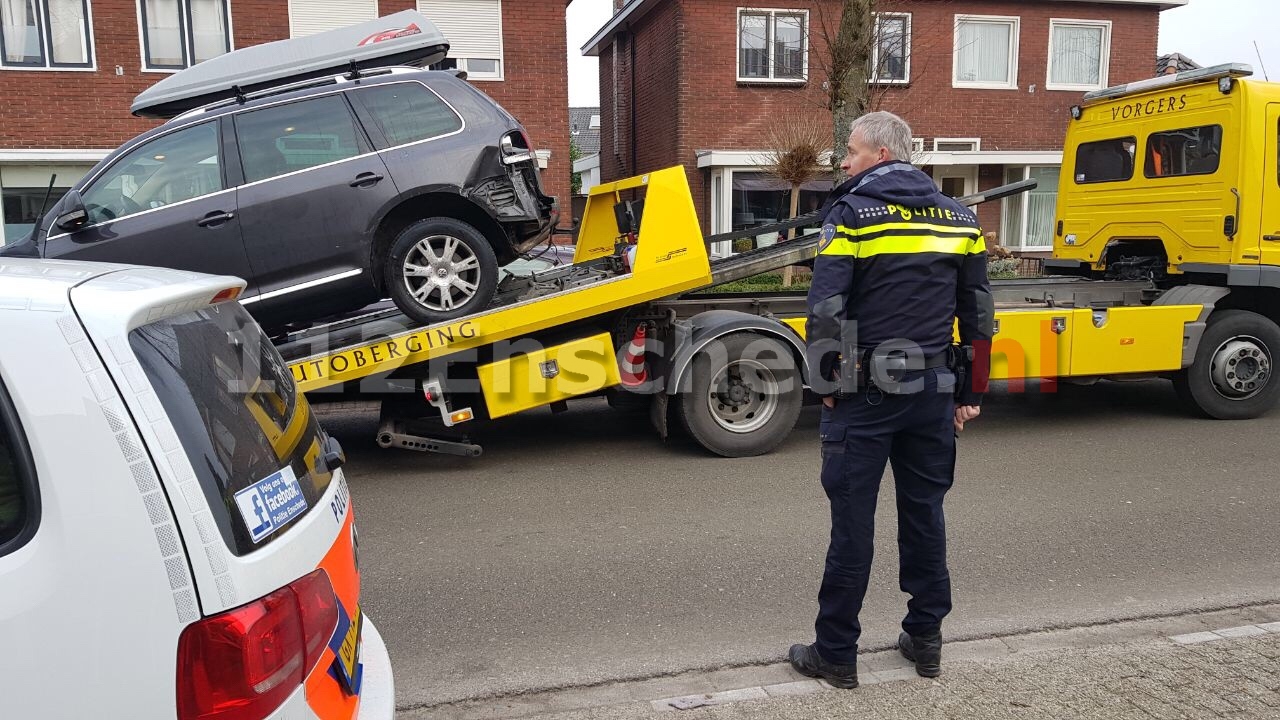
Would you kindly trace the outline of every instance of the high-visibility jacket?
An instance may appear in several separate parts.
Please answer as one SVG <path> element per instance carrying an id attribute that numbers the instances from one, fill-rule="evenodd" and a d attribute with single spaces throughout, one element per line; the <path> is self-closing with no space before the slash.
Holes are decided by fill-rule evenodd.
<path id="1" fill-rule="evenodd" d="M 931 178 L 907 162 L 891 161 L 877 165 L 836 188 L 826 202 L 822 241 L 809 294 L 806 335 L 817 370 L 825 380 L 833 382 L 841 352 L 867 352 L 888 343 L 917 346 L 926 358 L 947 352 L 953 344 L 957 319 L 960 344 L 974 348 L 972 367 L 957 399 L 963 404 L 980 405 L 988 374 L 994 307 L 987 274 L 987 254 L 983 234 L 974 212 L 941 193 Z"/>

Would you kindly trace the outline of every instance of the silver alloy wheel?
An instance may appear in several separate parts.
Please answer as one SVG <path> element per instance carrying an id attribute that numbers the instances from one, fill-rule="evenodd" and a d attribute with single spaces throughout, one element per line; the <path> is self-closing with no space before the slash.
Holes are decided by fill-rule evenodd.
<path id="1" fill-rule="evenodd" d="M 476 295 L 480 285 L 481 265 L 476 255 L 462 240 L 450 235 L 432 235 L 419 240 L 406 255 L 402 267 L 403 281 L 413 298 L 421 305 L 429 310 L 440 312 L 451 311 L 467 303 Z"/>
<path id="2" fill-rule="evenodd" d="M 776 412 L 779 404 L 778 382 L 772 370 L 758 361 L 742 359 L 728 363 L 714 377 L 709 387 L 707 400 L 711 418 L 721 427 L 731 432 L 743 434 L 752 432 L 767 424 Z"/>
<path id="3" fill-rule="evenodd" d="M 1251 336 L 1236 336 L 1225 341 L 1215 350 L 1209 368 L 1210 378 L 1214 388 L 1222 397 L 1232 400 L 1246 400 L 1260 393 L 1267 386 L 1272 370 L 1272 361 L 1263 342 Z"/>

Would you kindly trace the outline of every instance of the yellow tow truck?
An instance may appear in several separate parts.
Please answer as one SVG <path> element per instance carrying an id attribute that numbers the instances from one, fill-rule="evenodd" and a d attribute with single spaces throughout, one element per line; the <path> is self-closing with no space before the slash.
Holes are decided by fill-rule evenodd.
<path id="1" fill-rule="evenodd" d="M 276 344 L 301 389 L 315 400 L 375 399 L 381 403 L 380 446 L 477 456 L 482 450 L 460 431 L 469 423 L 543 407 L 561 410 L 569 399 L 604 394 L 616 405 L 646 406 L 661 437 L 676 420 L 700 445 L 719 455 L 735 457 L 767 453 L 784 439 L 797 421 L 809 375 L 804 349 L 805 292 L 713 293 L 714 286 L 814 258 L 818 234 L 726 258 L 711 258 L 707 245 L 729 236 L 702 237 L 683 168 L 673 167 L 592 188 L 572 264 L 505 280 L 489 309 L 438 325 L 418 326 L 391 309 L 294 332 Z M 1249 81 L 1247 68 L 1233 65 L 1168 76 L 1089 94 L 1072 113 L 1061 180 L 1051 277 L 992 282 L 997 308 L 991 371 L 992 380 L 1043 379 L 1087 383 L 1106 378 L 1168 377 L 1194 410 L 1221 419 L 1257 417 L 1275 407 L 1280 387 L 1271 377 L 1280 342 L 1280 85 Z M 973 205 L 1027 190 L 1030 180 L 960 200 Z"/>

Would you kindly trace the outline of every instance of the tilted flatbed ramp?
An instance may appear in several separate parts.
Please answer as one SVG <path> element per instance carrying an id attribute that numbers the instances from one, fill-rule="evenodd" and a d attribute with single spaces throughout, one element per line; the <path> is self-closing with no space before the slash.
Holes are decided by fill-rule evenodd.
<path id="1" fill-rule="evenodd" d="M 267 88 L 339 73 L 355 65 L 361 69 L 399 65 L 427 66 L 442 60 L 450 47 L 448 41 L 431 21 L 419 12 L 407 10 L 370 21 L 312 35 L 250 46 L 208 59 L 166 77 L 137 95 L 130 111 L 140 117 L 170 118 L 206 104 Z"/>
<path id="2" fill-rule="evenodd" d="M 336 330 L 321 327 L 320 332 L 304 332 L 277 346 L 303 392 L 309 392 L 594 317 L 709 285 L 712 281 L 710 264 L 682 168 L 670 168 L 594 188 L 583 221 L 575 264 L 564 270 L 586 273 L 577 285 L 442 323 L 416 327 L 400 314 L 375 314 L 363 322 L 345 323 Z M 621 192 L 643 192 L 648 207 L 642 219 L 632 268 L 590 273 L 614 254 L 617 231 L 613 208 Z"/>

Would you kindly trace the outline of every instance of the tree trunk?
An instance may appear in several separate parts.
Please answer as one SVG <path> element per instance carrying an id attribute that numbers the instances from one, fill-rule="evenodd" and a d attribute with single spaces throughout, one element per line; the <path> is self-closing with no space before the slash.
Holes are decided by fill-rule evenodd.
<path id="1" fill-rule="evenodd" d="M 797 184 L 793 184 L 791 190 L 789 219 L 793 219 L 797 217 L 800 197 L 800 192 L 801 186 Z M 793 280 L 793 267 L 789 265 L 783 268 L 782 277 L 782 287 L 791 287 Z M 795 238 L 798 233 L 798 228 L 792 228 L 787 231 L 786 240 L 791 240 Z"/>
<path id="2" fill-rule="evenodd" d="M 868 111 L 870 100 L 869 82 L 874 34 L 874 13 L 876 0 L 842 0 L 842 11 L 839 29 L 831 50 L 832 60 L 829 96 L 833 122 L 835 152 L 832 157 L 832 170 L 835 177 L 839 177 L 839 166 L 843 159 L 848 139 L 850 122 Z"/>

